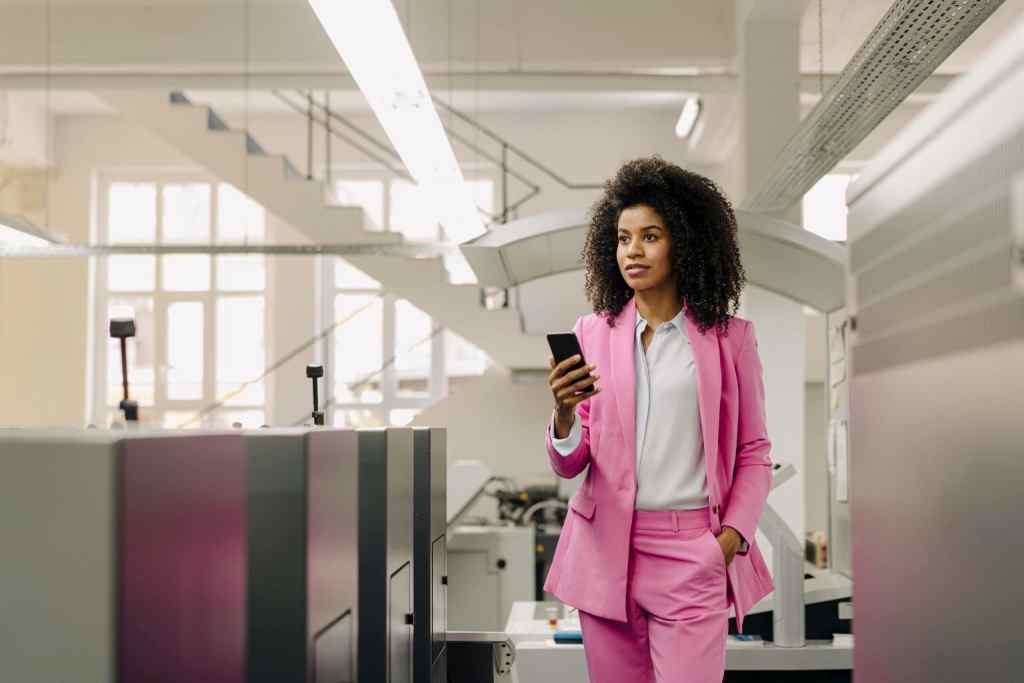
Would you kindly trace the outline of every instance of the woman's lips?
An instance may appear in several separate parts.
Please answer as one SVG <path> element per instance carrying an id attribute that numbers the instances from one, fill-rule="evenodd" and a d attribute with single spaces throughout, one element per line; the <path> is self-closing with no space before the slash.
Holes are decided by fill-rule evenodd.
<path id="1" fill-rule="evenodd" d="M 642 266 L 628 266 L 624 271 L 629 275 L 636 276 L 644 273 L 650 267 Z"/>

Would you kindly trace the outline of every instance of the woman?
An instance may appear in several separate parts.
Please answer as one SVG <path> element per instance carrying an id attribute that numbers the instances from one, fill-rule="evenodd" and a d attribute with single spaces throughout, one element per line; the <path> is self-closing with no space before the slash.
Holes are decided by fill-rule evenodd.
<path id="1" fill-rule="evenodd" d="M 762 369 L 751 322 L 733 317 L 745 279 L 738 248 L 736 222 L 731 205 L 711 181 L 654 156 L 625 163 L 594 207 L 584 250 L 587 295 L 595 313 L 578 319 L 574 328 L 588 366 L 569 372 L 579 357 L 552 366 L 549 381 L 556 407 L 546 438 L 550 464 L 558 476 L 570 478 L 588 469 L 579 491 L 573 497 L 544 589 L 579 610 L 591 683 L 678 683 L 722 681 L 730 604 L 735 606 L 739 630 L 746 610 L 774 588 L 754 538 L 771 484 L 770 442 L 766 434 Z"/>

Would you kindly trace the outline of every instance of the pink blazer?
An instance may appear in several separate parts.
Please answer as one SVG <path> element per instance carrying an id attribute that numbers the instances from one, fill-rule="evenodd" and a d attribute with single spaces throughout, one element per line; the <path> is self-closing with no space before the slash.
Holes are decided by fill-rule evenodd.
<path id="1" fill-rule="evenodd" d="M 587 362 L 596 366 L 603 392 L 577 406 L 583 437 L 577 449 L 567 457 L 559 454 L 547 436 L 549 462 L 557 475 L 570 479 L 590 466 L 582 485 L 570 501 L 570 507 L 544 587 L 562 601 L 589 613 L 624 622 L 627 568 L 636 489 L 634 336 L 636 319 L 635 299 L 631 299 L 619 314 L 612 329 L 603 317 L 591 314 L 579 319 L 574 328 Z M 772 579 L 755 542 L 755 532 L 769 492 L 772 477 L 771 446 L 766 430 L 762 369 L 752 322 L 731 317 L 726 337 L 712 328 L 702 335 L 690 313 L 686 312 L 687 333 L 696 364 L 699 409 L 704 444 L 713 532 L 717 535 L 725 524 L 738 530 L 749 543 L 749 550 L 736 556 L 727 569 L 728 603 L 735 606 L 738 627 L 742 633 L 743 616 L 751 606 L 773 590 Z"/>

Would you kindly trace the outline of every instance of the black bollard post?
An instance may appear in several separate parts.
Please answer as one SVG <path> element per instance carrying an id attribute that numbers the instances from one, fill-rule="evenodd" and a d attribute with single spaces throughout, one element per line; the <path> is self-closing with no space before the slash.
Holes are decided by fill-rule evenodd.
<path id="1" fill-rule="evenodd" d="M 306 376 L 312 380 L 313 402 L 313 410 L 312 415 L 314 424 L 320 426 L 325 425 L 325 413 L 319 409 L 318 387 L 317 380 L 324 376 L 324 370 L 322 365 L 318 364 L 309 364 L 306 368 Z"/>
<path id="2" fill-rule="evenodd" d="M 126 342 L 127 338 L 134 337 L 136 332 L 134 319 L 129 318 L 112 318 L 109 323 L 109 334 L 111 338 L 116 338 L 120 340 L 123 397 L 118 406 L 124 413 L 126 422 L 137 422 L 139 418 L 138 405 L 137 401 L 130 400 L 129 395 Z"/>

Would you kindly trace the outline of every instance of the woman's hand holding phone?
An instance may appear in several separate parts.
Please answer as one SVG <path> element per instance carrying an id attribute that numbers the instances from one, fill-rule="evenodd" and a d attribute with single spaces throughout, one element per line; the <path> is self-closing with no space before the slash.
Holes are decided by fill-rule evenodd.
<path id="1" fill-rule="evenodd" d="M 557 364 L 553 357 L 549 357 L 549 366 L 551 370 L 549 377 L 549 383 L 555 402 L 556 409 L 555 426 L 555 436 L 559 438 L 567 437 L 574 421 L 576 405 L 602 391 L 595 383 L 600 376 L 592 373 L 596 366 L 586 365 L 573 369 L 581 360 L 580 355 L 575 355 Z"/>

